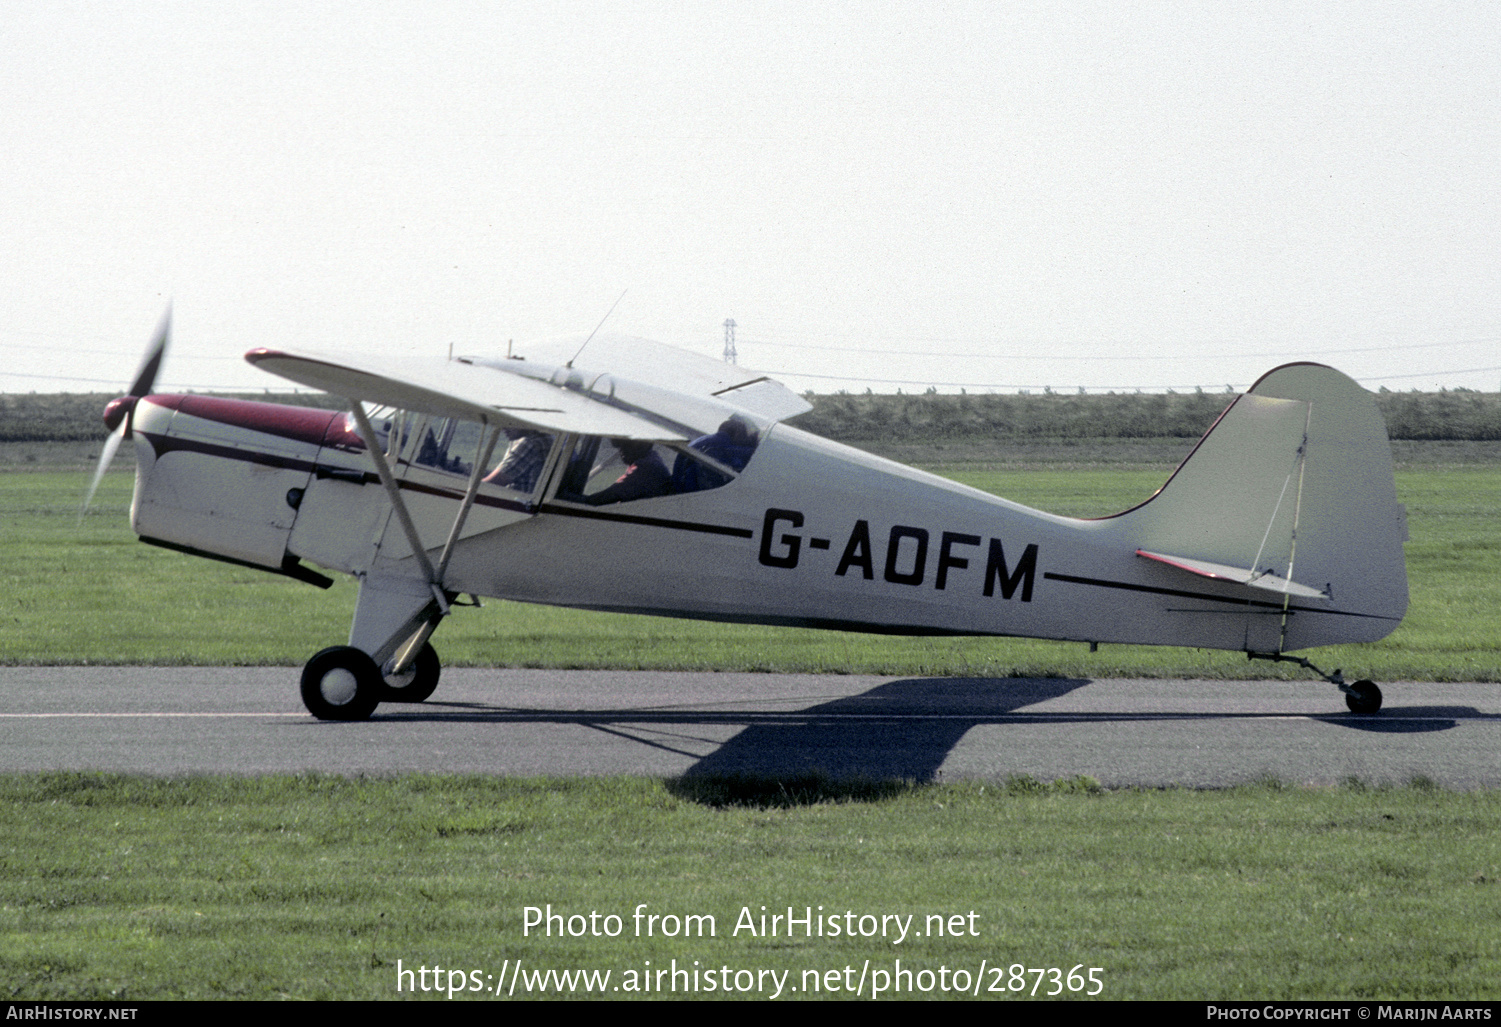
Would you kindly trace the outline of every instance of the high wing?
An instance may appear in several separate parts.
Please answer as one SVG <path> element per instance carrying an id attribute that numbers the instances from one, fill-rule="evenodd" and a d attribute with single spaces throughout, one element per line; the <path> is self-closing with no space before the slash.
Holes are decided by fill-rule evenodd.
<path id="1" fill-rule="evenodd" d="M 658 359 L 640 364 L 650 381 L 639 381 L 635 365 L 630 376 L 509 358 L 345 357 L 306 351 L 255 349 L 246 354 L 247 361 L 280 377 L 336 395 L 441 416 L 458 417 L 486 424 L 665 442 L 681 442 L 712 430 L 723 420 L 739 412 L 763 423 L 805 412 L 811 406 L 789 389 L 763 376 L 743 372 L 716 376 L 704 372 L 701 356 L 642 341 Z M 676 384 L 660 351 L 676 353 L 682 362 Z"/>
<path id="2" fill-rule="evenodd" d="M 565 431 L 665 441 L 685 439 L 685 433 L 598 401 L 593 396 L 487 367 L 436 358 L 408 357 L 338 357 L 307 351 L 256 349 L 246 354 L 247 361 L 273 374 L 336 395 L 444 417 L 458 417 L 487 424 L 518 425 L 553 432 Z"/>
<path id="3" fill-rule="evenodd" d="M 527 367 L 581 364 L 588 367 L 606 368 L 618 376 L 632 382 L 687 395 L 717 399 L 759 419 L 782 420 L 812 409 L 805 399 L 760 372 L 644 338 L 605 333 L 590 339 L 574 336 L 527 342 L 527 362 L 470 357 L 463 359 L 528 375 Z"/>

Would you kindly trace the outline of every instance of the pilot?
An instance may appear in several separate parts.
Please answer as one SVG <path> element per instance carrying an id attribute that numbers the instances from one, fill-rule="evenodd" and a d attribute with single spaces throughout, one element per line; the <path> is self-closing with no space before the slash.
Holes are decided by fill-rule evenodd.
<path id="1" fill-rule="evenodd" d="M 550 447 L 552 439 L 551 435 L 519 428 L 505 428 L 504 432 L 510 444 L 500 463 L 482 480 L 486 483 L 501 485 L 522 493 L 530 493 L 535 487 Z"/>
<path id="2" fill-rule="evenodd" d="M 613 439 L 622 459 L 628 466 L 626 472 L 611 485 L 598 493 L 583 498 L 590 505 L 602 505 L 663 495 L 668 492 L 671 475 L 650 441 Z"/>
<path id="3" fill-rule="evenodd" d="M 756 428 L 738 415 L 723 421 L 715 433 L 699 437 L 690 443 L 690 448 L 706 455 L 738 472 L 747 465 L 758 444 L 758 434 Z M 680 455 L 675 463 L 672 479 L 673 491 L 681 493 L 716 488 L 727 483 L 728 479 L 722 474 L 688 456 Z"/>

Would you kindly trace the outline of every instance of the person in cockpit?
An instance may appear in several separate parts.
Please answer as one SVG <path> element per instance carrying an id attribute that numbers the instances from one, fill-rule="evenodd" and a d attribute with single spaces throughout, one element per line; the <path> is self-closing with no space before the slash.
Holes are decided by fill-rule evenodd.
<path id="1" fill-rule="evenodd" d="M 710 457 L 737 472 L 743 470 L 754 453 L 759 440 L 756 428 L 738 415 L 723 421 L 715 433 L 699 437 L 690 443 L 690 448 Z M 720 472 L 686 455 L 680 455 L 675 462 L 672 478 L 672 490 L 678 494 L 720 487 L 730 479 Z"/>
<path id="2" fill-rule="evenodd" d="M 510 444 L 500 463 L 484 478 L 483 482 L 508 487 L 518 492 L 529 493 L 534 489 L 552 443 L 552 435 L 518 428 L 505 428 L 504 432 Z"/>
<path id="3" fill-rule="evenodd" d="M 596 506 L 663 495 L 669 491 L 671 476 L 651 442 L 639 440 L 612 439 L 627 469 L 613 484 L 593 495 L 584 497 L 584 502 Z"/>

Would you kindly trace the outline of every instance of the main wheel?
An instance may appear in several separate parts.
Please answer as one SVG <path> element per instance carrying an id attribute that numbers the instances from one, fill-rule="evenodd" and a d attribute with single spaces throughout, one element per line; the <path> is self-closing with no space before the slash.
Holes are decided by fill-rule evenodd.
<path id="1" fill-rule="evenodd" d="M 424 643 L 412 664 L 401 675 L 385 675 L 381 695 L 381 701 L 420 703 L 430 697 L 438 685 L 441 669 L 441 661 L 430 643 Z"/>
<path id="2" fill-rule="evenodd" d="M 1352 713 L 1363 714 L 1374 714 L 1380 709 L 1382 702 L 1382 693 L 1375 683 L 1369 680 L 1360 680 L 1351 685 L 1345 695 L 1347 705 Z"/>
<path id="3" fill-rule="evenodd" d="M 323 650 L 313 656 L 304 667 L 301 680 L 301 693 L 305 706 L 316 717 L 323 720 L 352 721 L 367 719 L 377 707 L 384 686 L 379 669 L 371 658 L 361 650 L 350 646 L 335 646 Z"/>

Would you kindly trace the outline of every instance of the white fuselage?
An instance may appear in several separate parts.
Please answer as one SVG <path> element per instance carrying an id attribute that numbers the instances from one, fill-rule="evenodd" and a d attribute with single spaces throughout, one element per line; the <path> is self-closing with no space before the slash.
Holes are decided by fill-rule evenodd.
<path id="1" fill-rule="evenodd" d="M 482 484 L 440 582 L 444 591 L 564 606 L 721 620 L 912 634 L 982 634 L 1270 651 L 1381 638 L 1399 623 L 1407 598 L 1365 599 L 1357 587 L 1330 587 L 1331 598 L 1299 599 L 1199 576 L 1138 556 L 1138 549 L 1163 548 L 1155 501 L 1116 517 L 1085 521 L 1051 515 L 776 424 L 766 430 L 744 472 L 720 488 L 600 505 L 560 497 L 562 456 L 579 437 L 557 435 L 547 472 L 530 493 Z M 421 578 L 421 572 L 363 445 L 338 414 L 192 397 L 147 397 L 134 414 L 140 469 L 132 516 L 138 534 L 181 548 L 283 571 L 299 560 L 362 577 Z M 398 459 L 392 464 L 421 541 L 436 564 L 469 482 L 457 469 Z"/>

